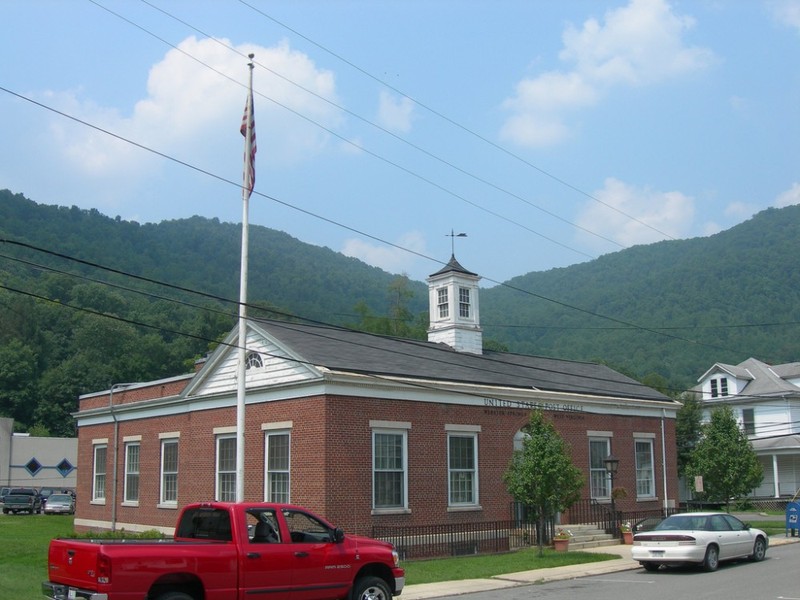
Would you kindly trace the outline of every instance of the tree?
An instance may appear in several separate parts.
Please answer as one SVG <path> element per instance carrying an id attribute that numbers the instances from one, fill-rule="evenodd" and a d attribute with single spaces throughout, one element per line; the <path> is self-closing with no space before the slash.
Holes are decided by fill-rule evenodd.
<path id="1" fill-rule="evenodd" d="M 677 457 L 678 474 L 683 475 L 694 451 L 701 438 L 702 430 L 702 405 L 696 394 L 687 391 L 678 399 L 684 404 L 677 413 L 676 424 L 676 435 Z"/>
<path id="2" fill-rule="evenodd" d="M 585 482 L 582 472 L 572 464 L 569 447 L 557 431 L 551 422 L 545 419 L 541 411 L 532 411 L 529 422 L 524 429 L 525 436 L 523 440 L 522 449 L 514 452 L 509 467 L 504 476 L 509 493 L 518 501 L 530 509 L 537 524 L 537 537 L 540 557 L 543 553 L 544 527 L 547 519 L 553 518 L 559 512 L 567 509 L 578 500 Z"/>
<path id="3" fill-rule="evenodd" d="M 739 426 L 731 406 L 722 406 L 713 410 L 709 422 L 703 426 L 702 436 L 693 453 L 685 471 L 690 483 L 694 488 L 694 477 L 702 476 L 704 497 L 711 502 L 724 502 L 729 512 L 730 500 L 746 495 L 763 481 L 763 469 L 745 433 Z"/>

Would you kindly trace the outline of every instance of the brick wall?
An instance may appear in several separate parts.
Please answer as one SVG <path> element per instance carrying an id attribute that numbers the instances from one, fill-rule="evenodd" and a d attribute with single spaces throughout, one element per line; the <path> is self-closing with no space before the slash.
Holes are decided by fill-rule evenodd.
<path id="1" fill-rule="evenodd" d="M 245 498 L 258 501 L 264 498 L 264 432 L 261 424 L 291 421 L 291 501 L 314 510 L 350 532 L 369 534 L 372 525 L 412 525 L 509 519 L 511 500 L 501 480 L 512 454 L 514 434 L 528 422 L 528 410 L 335 396 L 269 402 L 247 406 L 245 430 L 246 462 Z M 236 426 L 236 407 L 119 422 L 117 526 L 135 524 L 166 528 L 175 526 L 176 509 L 159 507 L 161 433 L 180 432 L 178 505 L 215 498 L 215 428 Z M 572 448 L 573 462 L 588 474 L 588 431 L 613 431 L 612 451 L 621 461 L 615 485 L 627 488 L 629 496 L 617 503 L 622 510 L 658 508 L 662 503 L 661 419 L 580 413 L 549 412 L 557 428 Z M 372 438 L 370 420 L 408 422 L 408 513 L 372 515 Z M 80 426 L 77 519 L 111 523 L 114 424 Z M 480 510 L 448 510 L 447 434 L 445 424 L 479 426 L 478 441 Z M 635 499 L 635 473 L 633 432 L 654 434 L 657 499 L 646 503 Z M 140 436 L 140 496 L 138 507 L 122 506 L 124 471 L 124 437 Z M 91 504 L 92 470 L 92 439 L 108 438 L 106 505 Z M 667 475 L 671 496 L 677 497 L 677 479 L 674 420 L 666 419 Z M 92 405 L 107 406 L 108 396 L 80 403 L 82 411 Z M 114 403 L 132 401 L 127 392 L 115 392 Z"/>

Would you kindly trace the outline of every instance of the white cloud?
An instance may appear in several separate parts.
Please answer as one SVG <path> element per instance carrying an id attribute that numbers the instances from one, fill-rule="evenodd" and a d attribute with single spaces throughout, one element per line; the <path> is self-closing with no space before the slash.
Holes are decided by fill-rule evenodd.
<path id="1" fill-rule="evenodd" d="M 345 241 L 341 251 L 344 255 L 360 259 L 368 264 L 381 268 L 392 273 L 402 273 L 409 272 L 417 259 L 417 256 L 394 246 L 376 245 L 361 239 L 350 239 Z M 425 255 L 426 249 L 425 239 L 419 231 L 412 231 L 402 235 L 396 243 L 399 246 Z"/>
<path id="2" fill-rule="evenodd" d="M 800 204 L 800 183 L 796 182 L 795 181 L 789 189 L 781 193 L 776 199 L 774 206 L 780 208 L 796 204 Z"/>
<path id="3" fill-rule="evenodd" d="M 378 118 L 378 123 L 389 131 L 405 133 L 411 129 L 414 105 L 413 101 L 407 97 L 402 97 L 396 98 L 384 90 L 380 92 Z"/>
<path id="4" fill-rule="evenodd" d="M 238 131 L 246 95 L 248 74 L 246 59 L 222 45 L 232 46 L 231 42 L 189 37 L 150 69 L 145 97 L 136 102 L 130 116 L 122 116 L 118 110 L 100 107 L 73 92 L 57 94 L 59 109 L 122 136 L 200 167 L 212 170 L 219 159 L 221 146 L 241 143 Z M 305 54 L 292 50 L 285 42 L 270 48 L 248 45 L 235 48 L 242 54 L 255 53 L 254 87 L 255 115 L 259 149 L 257 163 L 289 164 L 302 160 L 320 151 L 327 141 L 327 134 L 309 122 L 293 115 L 292 110 L 328 127 L 335 127 L 341 118 L 339 111 L 318 97 L 336 100 L 334 77 L 330 72 L 318 69 Z M 70 128 L 60 133 L 64 155 L 75 168 L 89 175 L 112 177 L 146 169 L 148 155 L 108 135 L 83 127 Z M 290 79 L 318 96 L 312 95 L 285 80 Z"/>
<path id="5" fill-rule="evenodd" d="M 666 0 L 632 0 L 627 6 L 606 12 L 602 23 L 595 19 L 586 20 L 580 30 L 570 24 L 562 34 L 563 48 L 559 54 L 559 59 L 570 66 L 569 70 L 546 72 L 533 79 L 525 79 L 516 85 L 516 95 L 502 104 L 513 113 L 501 130 L 502 137 L 526 145 L 539 145 L 561 141 L 568 135 L 562 122 L 566 111 L 594 106 L 614 86 L 636 86 L 657 83 L 671 77 L 704 69 L 714 58 L 710 50 L 685 45 L 684 34 L 695 25 L 691 17 L 675 15 Z M 559 135 L 536 133 L 530 125 L 549 121 L 556 121 Z"/>
<path id="6" fill-rule="evenodd" d="M 796 29 L 800 34 L 800 0 L 773 0 L 768 3 L 768 7 L 775 20 L 784 25 Z"/>
<path id="7" fill-rule="evenodd" d="M 608 178 L 605 182 L 605 187 L 591 194 L 600 202 L 590 201 L 578 217 L 577 224 L 586 229 L 612 240 L 625 247 L 653 242 L 669 238 L 681 238 L 688 234 L 693 221 L 695 210 L 693 199 L 677 191 L 667 192 L 658 191 L 647 188 L 638 188 L 613 178 Z M 589 242 L 596 244 L 598 238 L 592 237 Z M 581 236 L 589 235 L 581 232 Z"/>

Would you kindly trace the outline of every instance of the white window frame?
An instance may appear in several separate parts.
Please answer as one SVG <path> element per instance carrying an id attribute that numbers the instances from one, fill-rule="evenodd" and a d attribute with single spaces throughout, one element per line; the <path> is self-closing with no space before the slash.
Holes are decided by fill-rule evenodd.
<path id="1" fill-rule="evenodd" d="M 446 425 L 447 437 L 447 474 L 448 496 L 448 508 L 475 508 L 480 506 L 479 491 L 479 445 L 478 434 L 481 426 Z M 451 444 L 456 439 L 469 439 L 472 444 L 471 466 L 458 465 L 454 467 Z M 463 491 L 459 486 L 454 485 L 457 480 L 464 481 L 464 475 L 468 475 L 467 479 L 469 488 L 468 492 L 471 498 L 467 500 L 453 497 L 457 494 L 460 496 Z"/>
<path id="2" fill-rule="evenodd" d="M 291 503 L 291 429 L 282 429 L 265 431 L 265 481 L 264 498 L 266 502 Z M 277 468 L 272 464 L 273 452 L 273 442 L 282 437 L 286 437 L 286 450 L 285 465 L 281 465 Z M 285 487 L 285 493 L 281 492 L 276 495 L 273 484 L 273 479 L 283 479 L 282 483 Z"/>
<path id="3" fill-rule="evenodd" d="M 449 318 L 449 291 L 447 287 L 442 287 L 437 289 L 437 296 L 438 318 L 443 319 Z"/>
<path id="4" fill-rule="evenodd" d="M 108 459 L 108 442 L 102 442 L 93 444 L 93 470 L 92 503 L 105 504 L 106 498 L 107 473 Z M 98 455 L 101 450 L 103 454 L 102 466 L 98 459 Z"/>
<path id="5" fill-rule="evenodd" d="M 656 497 L 655 465 L 654 442 L 653 438 L 635 437 L 634 442 L 634 447 L 636 478 L 636 493 L 637 499 L 651 499 Z M 646 457 L 645 463 L 641 460 Z"/>
<path id="6" fill-rule="evenodd" d="M 138 439 L 124 442 L 124 454 L 125 460 L 124 477 L 123 502 L 127 505 L 131 505 L 138 506 L 140 489 L 141 447 L 141 443 Z"/>
<path id="7" fill-rule="evenodd" d="M 161 437 L 160 470 L 160 487 L 159 504 L 162 506 L 173 507 L 177 507 L 178 489 L 179 459 L 179 437 Z M 174 448 L 174 465 L 167 465 L 166 458 L 166 447 Z"/>
<path id="8" fill-rule="evenodd" d="M 467 319 L 471 318 L 471 292 L 470 288 L 464 287 L 459 287 L 459 317 Z"/>
<path id="9" fill-rule="evenodd" d="M 408 498 L 408 431 L 411 427 L 410 423 L 400 422 L 392 422 L 372 421 L 370 425 L 372 430 L 372 458 L 371 462 L 372 468 L 372 513 L 392 513 L 409 511 Z M 395 436 L 400 442 L 400 464 L 399 468 L 395 465 L 388 467 L 377 465 L 378 456 L 376 442 L 380 436 Z M 399 475 L 399 504 L 377 504 L 379 481 L 381 474 L 390 474 Z"/>
<path id="10" fill-rule="evenodd" d="M 236 449 L 237 439 L 235 434 L 218 434 L 215 440 L 215 501 L 236 501 L 237 478 L 236 463 Z M 221 456 L 221 451 L 224 442 L 226 452 L 226 456 Z M 232 449 L 232 457 L 227 455 Z"/>
<path id="11" fill-rule="evenodd" d="M 604 435 L 594 435 L 589 437 L 589 467 L 590 497 L 593 499 L 601 499 L 606 500 L 611 498 L 611 477 L 607 470 L 603 461 L 611 452 L 611 437 Z M 600 448 L 601 445 L 605 446 L 599 452 L 603 456 L 599 456 L 598 452 L 592 452 L 593 448 Z M 599 458 L 599 461 L 595 460 L 593 465 L 593 458 Z"/>

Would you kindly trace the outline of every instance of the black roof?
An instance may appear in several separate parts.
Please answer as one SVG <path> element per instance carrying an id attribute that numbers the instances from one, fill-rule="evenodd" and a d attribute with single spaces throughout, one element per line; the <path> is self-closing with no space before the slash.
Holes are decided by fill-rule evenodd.
<path id="1" fill-rule="evenodd" d="M 444 344 L 389 337 L 323 325 L 313 325 L 254 319 L 255 323 L 307 362 L 333 370 L 363 374 L 401 377 L 580 394 L 599 396 L 607 396 L 673 403 L 672 399 L 604 365 L 492 351 L 486 351 L 481 355 L 459 352 Z"/>
<path id="2" fill-rule="evenodd" d="M 430 275 L 429 277 L 434 277 L 438 275 L 450 272 L 456 272 L 472 276 L 477 276 L 477 274 L 470 271 L 464 268 L 456 259 L 454 255 L 451 255 L 451 257 L 447 264 L 440 270 Z"/>

